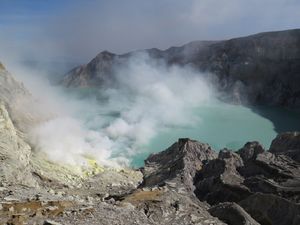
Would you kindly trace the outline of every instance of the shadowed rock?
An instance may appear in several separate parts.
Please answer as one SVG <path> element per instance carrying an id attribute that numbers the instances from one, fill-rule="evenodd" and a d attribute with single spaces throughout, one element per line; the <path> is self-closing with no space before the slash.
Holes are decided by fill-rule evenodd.
<path id="1" fill-rule="evenodd" d="M 260 142 L 249 142 L 245 144 L 243 148 L 242 148 L 237 152 L 243 160 L 245 162 L 256 159 L 257 155 L 264 152 L 264 148 L 258 143 Z"/>
<path id="2" fill-rule="evenodd" d="M 226 203 L 221 203 L 217 205 L 210 208 L 209 211 L 211 215 L 217 217 L 221 220 L 229 224 L 230 225 L 259 225 L 242 207 L 235 203 L 229 202 L 224 202 Z"/>
<path id="3" fill-rule="evenodd" d="M 253 218 L 261 224 L 266 225 L 296 225 L 300 224 L 300 205 L 289 201 L 283 198 L 281 198 L 275 195 L 269 194 L 265 194 L 257 193 L 244 200 L 239 203 Z"/>
<path id="4" fill-rule="evenodd" d="M 272 142 L 270 148 L 270 152 L 274 153 L 275 154 L 282 154 L 286 155 L 295 160 L 299 162 L 300 162 L 300 132 L 287 132 L 285 133 L 279 134 Z"/>
<path id="5" fill-rule="evenodd" d="M 197 174 L 194 180 L 196 188 L 195 191 L 196 196 L 201 200 L 204 200 L 211 204 L 215 204 L 219 202 L 234 201 L 239 201 L 244 198 L 251 194 L 249 190 L 243 183 L 244 179 L 239 173 L 236 169 L 243 166 L 243 162 L 239 155 L 231 151 L 227 150 L 221 150 L 217 159 L 212 160 L 207 163 Z"/>

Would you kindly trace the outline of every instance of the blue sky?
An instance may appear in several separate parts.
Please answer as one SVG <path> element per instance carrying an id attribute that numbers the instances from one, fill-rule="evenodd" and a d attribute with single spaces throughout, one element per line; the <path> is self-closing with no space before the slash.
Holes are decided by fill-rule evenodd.
<path id="1" fill-rule="evenodd" d="M 216 40 L 247 35 L 264 31 L 300 28 L 300 1 L 295 0 L 174 0 L 36 0 L 0 0 L 0 52 L 4 52 L 5 56 L 0 55 L 0 59 L 9 55 L 13 57 L 24 57 L 40 59 L 61 59 L 87 61 L 104 49 L 118 53 L 123 53 L 135 49 L 156 47 L 164 49 L 174 45 L 181 45 L 190 41 L 212 39 Z"/>

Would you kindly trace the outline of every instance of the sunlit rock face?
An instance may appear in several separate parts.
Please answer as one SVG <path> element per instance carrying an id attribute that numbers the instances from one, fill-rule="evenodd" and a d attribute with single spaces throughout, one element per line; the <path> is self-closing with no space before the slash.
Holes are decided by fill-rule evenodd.
<path id="1" fill-rule="evenodd" d="M 89 63 L 76 68 L 70 71 L 66 76 L 62 82 L 66 86 L 98 86 L 105 85 L 106 80 L 111 80 L 114 75 L 114 69 L 121 63 L 125 63 L 133 55 L 143 52 L 148 54 L 152 59 L 163 60 L 169 65 L 191 66 L 200 71 L 204 71 L 212 73 L 211 78 L 220 90 L 230 94 L 229 98 L 223 100 L 244 103 L 283 106 L 294 107 L 300 107 L 300 85 L 300 64 L 299 60 L 300 54 L 300 29 L 276 32 L 262 33 L 250 36 L 223 41 L 200 41 L 192 42 L 180 47 L 172 47 L 166 50 L 152 49 L 128 53 L 123 55 L 117 55 L 107 52 L 102 52 L 98 55 Z"/>
<path id="2" fill-rule="evenodd" d="M 12 122 L 8 112 L 5 107 L 3 103 L 0 102 L 0 170 L 1 182 L 8 183 L 14 180 L 14 182 L 31 186 L 35 186 L 36 184 L 35 180 L 34 180 L 30 171 L 30 166 L 29 166 L 31 150 L 30 146 L 23 140 L 18 131 L 14 126 Z"/>
<path id="3" fill-rule="evenodd" d="M 208 144 L 205 144 L 195 141 L 187 139 L 180 139 L 166 150 L 155 154 L 151 154 L 145 161 L 145 167 L 143 171 L 144 175 L 144 186 L 151 186 L 159 184 L 163 184 L 167 182 L 172 182 L 178 185 L 182 182 L 187 189 L 193 190 L 193 178 L 195 175 L 197 170 L 201 169 L 203 165 L 203 162 L 214 159 L 218 156 L 211 148 Z"/>
<path id="4" fill-rule="evenodd" d="M 31 122 L 33 118 L 30 115 L 29 104 L 32 100 L 31 94 L 26 89 L 22 83 L 15 80 L 13 76 L 8 72 L 1 63 L 0 74 L 0 100 L 6 107 L 14 123 L 20 130 L 25 131 L 28 126 Z"/>
<path id="5" fill-rule="evenodd" d="M 42 110 L 38 100 L 34 98 L 21 82 L 17 81 L 2 65 L 0 72 L 0 185 L 22 184 L 36 187 L 40 185 L 48 185 L 47 182 L 55 182 L 63 184 L 77 185 L 81 180 L 84 171 L 79 167 L 68 167 L 68 165 L 60 164 L 50 161 L 48 155 L 39 151 L 32 142 L 31 135 L 31 130 L 37 125 L 54 116 L 47 111 Z"/>
<path id="6" fill-rule="evenodd" d="M 28 116 L 29 112 L 26 107 L 24 107 L 31 98 L 29 93 L 20 82 L 16 81 L 8 71 L 5 68 L 0 62 L 0 165 L 1 183 L 4 184 L 17 183 L 29 186 L 36 186 L 38 185 L 31 172 L 32 169 L 30 165 L 31 149 L 25 138 L 26 134 L 22 132 L 27 128 L 31 120 Z"/>

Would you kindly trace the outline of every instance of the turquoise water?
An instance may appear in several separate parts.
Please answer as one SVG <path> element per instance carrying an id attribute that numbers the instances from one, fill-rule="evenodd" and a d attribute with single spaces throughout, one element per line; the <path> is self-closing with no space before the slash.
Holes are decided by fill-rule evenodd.
<path id="1" fill-rule="evenodd" d="M 223 148 L 227 148 L 237 150 L 243 146 L 247 141 L 259 141 L 267 150 L 272 141 L 279 132 L 300 130 L 300 113 L 279 108 L 265 107 L 248 108 L 240 105 L 232 105 L 219 102 L 215 100 L 195 107 L 191 107 L 181 112 L 182 116 L 193 123 L 183 124 L 176 121 L 165 123 L 155 114 L 150 114 L 151 118 L 160 121 L 155 126 L 155 134 L 150 136 L 145 143 L 138 143 L 135 136 L 131 133 L 125 132 L 118 136 L 113 136 L 105 131 L 110 125 L 123 116 L 130 108 L 131 100 L 119 98 L 113 101 L 100 93 L 96 94 L 95 90 L 88 89 L 79 91 L 71 92 L 72 96 L 83 101 L 85 106 L 80 108 L 78 112 L 78 117 L 83 118 L 86 126 L 90 129 L 99 132 L 111 141 L 111 157 L 116 157 L 121 156 L 129 159 L 131 166 L 136 167 L 143 166 L 145 160 L 149 154 L 161 151 L 167 148 L 180 138 L 189 138 L 210 144 L 213 149 L 217 151 Z M 133 122 L 129 125 L 134 127 L 136 122 Z M 146 119 L 141 119 L 142 122 Z M 145 112 L 148 110 L 147 106 Z"/>
<path id="2" fill-rule="evenodd" d="M 219 104 L 198 108 L 194 113 L 202 119 L 199 122 L 189 127 L 174 127 L 165 129 L 154 137 L 148 145 L 144 147 L 143 153 L 133 156 L 132 166 L 138 167 L 143 165 L 143 161 L 150 153 L 160 151 L 167 148 L 179 138 L 186 137 L 210 144 L 213 149 L 218 150 L 226 147 L 230 149 L 237 150 L 243 146 L 246 142 L 255 140 L 260 142 L 268 150 L 272 140 L 276 137 L 277 133 L 274 122 L 256 113 L 252 109 L 237 105 Z M 291 112 L 281 109 L 264 107 L 258 109 L 267 114 L 274 113 L 279 120 L 283 121 L 286 127 L 280 131 L 300 130 L 300 114 L 295 112 Z"/>

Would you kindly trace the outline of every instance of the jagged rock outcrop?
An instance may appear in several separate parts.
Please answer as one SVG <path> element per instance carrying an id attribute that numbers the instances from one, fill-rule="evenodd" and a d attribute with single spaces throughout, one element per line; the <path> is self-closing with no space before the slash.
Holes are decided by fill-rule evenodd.
<path id="1" fill-rule="evenodd" d="M 280 134 L 273 140 L 269 151 L 275 154 L 281 154 L 286 155 L 295 160 L 299 162 L 300 162 L 300 132 L 288 132 L 286 133 Z"/>
<path id="2" fill-rule="evenodd" d="M 186 139 L 180 139 L 168 149 L 162 152 L 151 155 L 145 162 L 143 187 L 162 188 L 166 187 L 171 190 L 175 190 L 180 195 L 189 196 L 190 199 L 197 204 L 195 196 L 199 199 L 198 205 L 202 205 L 204 200 L 212 205 L 208 212 L 229 224 L 297 224 L 299 219 L 298 217 L 300 189 L 300 164 L 296 161 L 288 156 L 283 154 L 274 154 L 265 150 L 258 142 L 247 142 L 243 148 L 236 152 L 225 149 L 221 150 L 217 157 L 208 145 Z M 297 145 L 295 139 L 290 140 L 297 133 L 288 133 L 279 135 L 281 145 L 279 145 L 282 152 L 286 152 L 290 148 Z M 272 144 L 272 148 L 275 145 L 277 137 Z M 269 208 L 273 207 L 275 214 Z M 194 190 L 194 196 L 190 191 Z M 256 204 L 261 204 L 257 208 Z M 279 212 L 283 208 L 287 209 Z"/>
<path id="3" fill-rule="evenodd" d="M 256 192 L 271 193 L 284 197 L 296 202 L 299 202 L 300 185 L 299 181 L 300 175 L 300 167 L 299 163 L 284 155 L 275 155 L 269 152 L 264 151 L 260 144 L 256 142 L 248 143 L 241 149 L 237 152 L 241 157 L 240 159 L 236 153 L 225 151 L 227 157 L 224 157 L 224 151 L 220 152 L 218 159 L 213 160 L 206 164 L 203 168 L 197 175 L 195 179 L 196 188 L 195 193 L 201 200 L 205 200 L 212 204 L 215 204 L 219 202 L 230 201 L 238 202 Z"/>
<path id="4" fill-rule="evenodd" d="M 117 55 L 106 51 L 100 53 L 90 62 L 86 65 L 79 66 L 71 70 L 64 78 L 62 82 L 66 87 L 73 86 L 78 86 L 82 87 L 89 86 L 100 86 L 105 84 L 107 85 L 109 80 L 112 79 L 114 67 L 116 66 L 117 59 Z"/>
<path id="5" fill-rule="evenodd" d="M 276 143 L 279 143 L 280 154 L 275 154 L 265 151 L 258 142 L 252 142 L 246 143 L 244 147 L 235 153 L 228 151 L 220 151 L 218 159 L 212 160 L 205 165 L 198 173 L 195 179 L 196 188 L 195 193 L 201 200 L 205 200 L 212 204 L 217 204 L 221 202 L 231 201 L 235 202 L 241 206 L 258 222 L 262 224 L 297 224 L 299 219 L 297 215 L 299 209 L 300 193 L 300 164 L 285 154 L 291 146 L 295 146 L 295 141 L 291 138 L 297 133 L 285 133 L 280 135 L 272 142 L 271 149 L 277 147 Z M 212 214 L 225 221 L 229 221 L 230 215 L 224 213 L 220 210 L 221 204 L 220 207 L 214 205 L 214 208 L 218 214 Z"/>
<path id="6" fill-rule="evenodd" d="M 255 160 L 258 154 L 263 153 L 265 151 L 263 147 L 257 142 L 249 142 L 245 144 L 244 147 L 239 150 L 238 153 L 245 163 L 251 160 Z"/>
<path id="7" fill-rule="evenodd" d="M 167 149 L 161 152 L 155 154 L 151 154 L 145 161 L 145 166 L 142 170 L 144 176 L 142 186 L 141 184 L 142 191 L 134 193 L 126 198 L 128 200 L 138 208 L 143 209 L 151 220 L 158 224 L 196 224 L 200 223 L 221 224 L 223 223 L 207 213 L 208 205 L 199 201 L 193 193 L 194 187 L 193 180 L 197 171 L 201 170 L 203 165 L 207 162 L 217 157 L 217 155 L 208 144 L 201 143 L 187 138 L 182 138 Z"/>
<path id="8" fill-rule="evenodd" d="M 215 204 L 221 202 L 233 201 L 237 202 L 243 199 L 251 194 L 250 190 L 243 184 L 244 180 L 244 176 L 243 178 L 238 171 L 238 167 L 243 167 L 244 165 L 242 160 L 238 154 L 231 151 L 225 150 L 221 150 L 217 159 L 212 160 L 207 163 L 197 174 L 194 180 L 196 188 L 195 193 L 200 200 L 205 201 L 211 204 Z"/>
<path id="9" fill-rule="evenodd" d="M 113 77 L 115 66 L 121 62 L 126 64 L 126 60 L 137 53 L 144 52 L 148 54 L 151 58 L 165 61 L 167 65 L 186 65 L 194 67 L 198 70 L 212 73 L 216 75 L 213 79 L 219 90 L 228 93 L 231 98 L 223 100 L 255 104 L 272 105 L 292 107 L 300 107 L 300 63 L 300 29 L 283 31 L 262 33 L 254 35 L 222 41 L 200 41 L 192 42 L 180 47 L 172 47 L 166 50 L 151 49 L 133 52 L 122 55 L 117 55 L 107 52 L 102 52 L 88 64 L 75 68 L 67 74 L 62 83 L 67 86 L 93 86 L 103 85 L 103 80 L 109 80 Z"/>
<path id="10" fill-rule="evenodd" d="M 204 163 L 215 158 L 216 158 L 216 154 L 211 148 L 208 144 L 204 144 L 199 142 L 187 139 L 180 139 L 166 150 L 159 153 L 153 154 L 148 157 L 145 161 L 145 167 L 143 170 L 144 177 L 144 181 L 143 186 L 149 187 L 156 185 L 163 185 L 167 182 L 176 185 L 182 184 L 190 190 L 194 190 L 193 182 L 193 178 L 197 171 L 201 169 Z"/>

